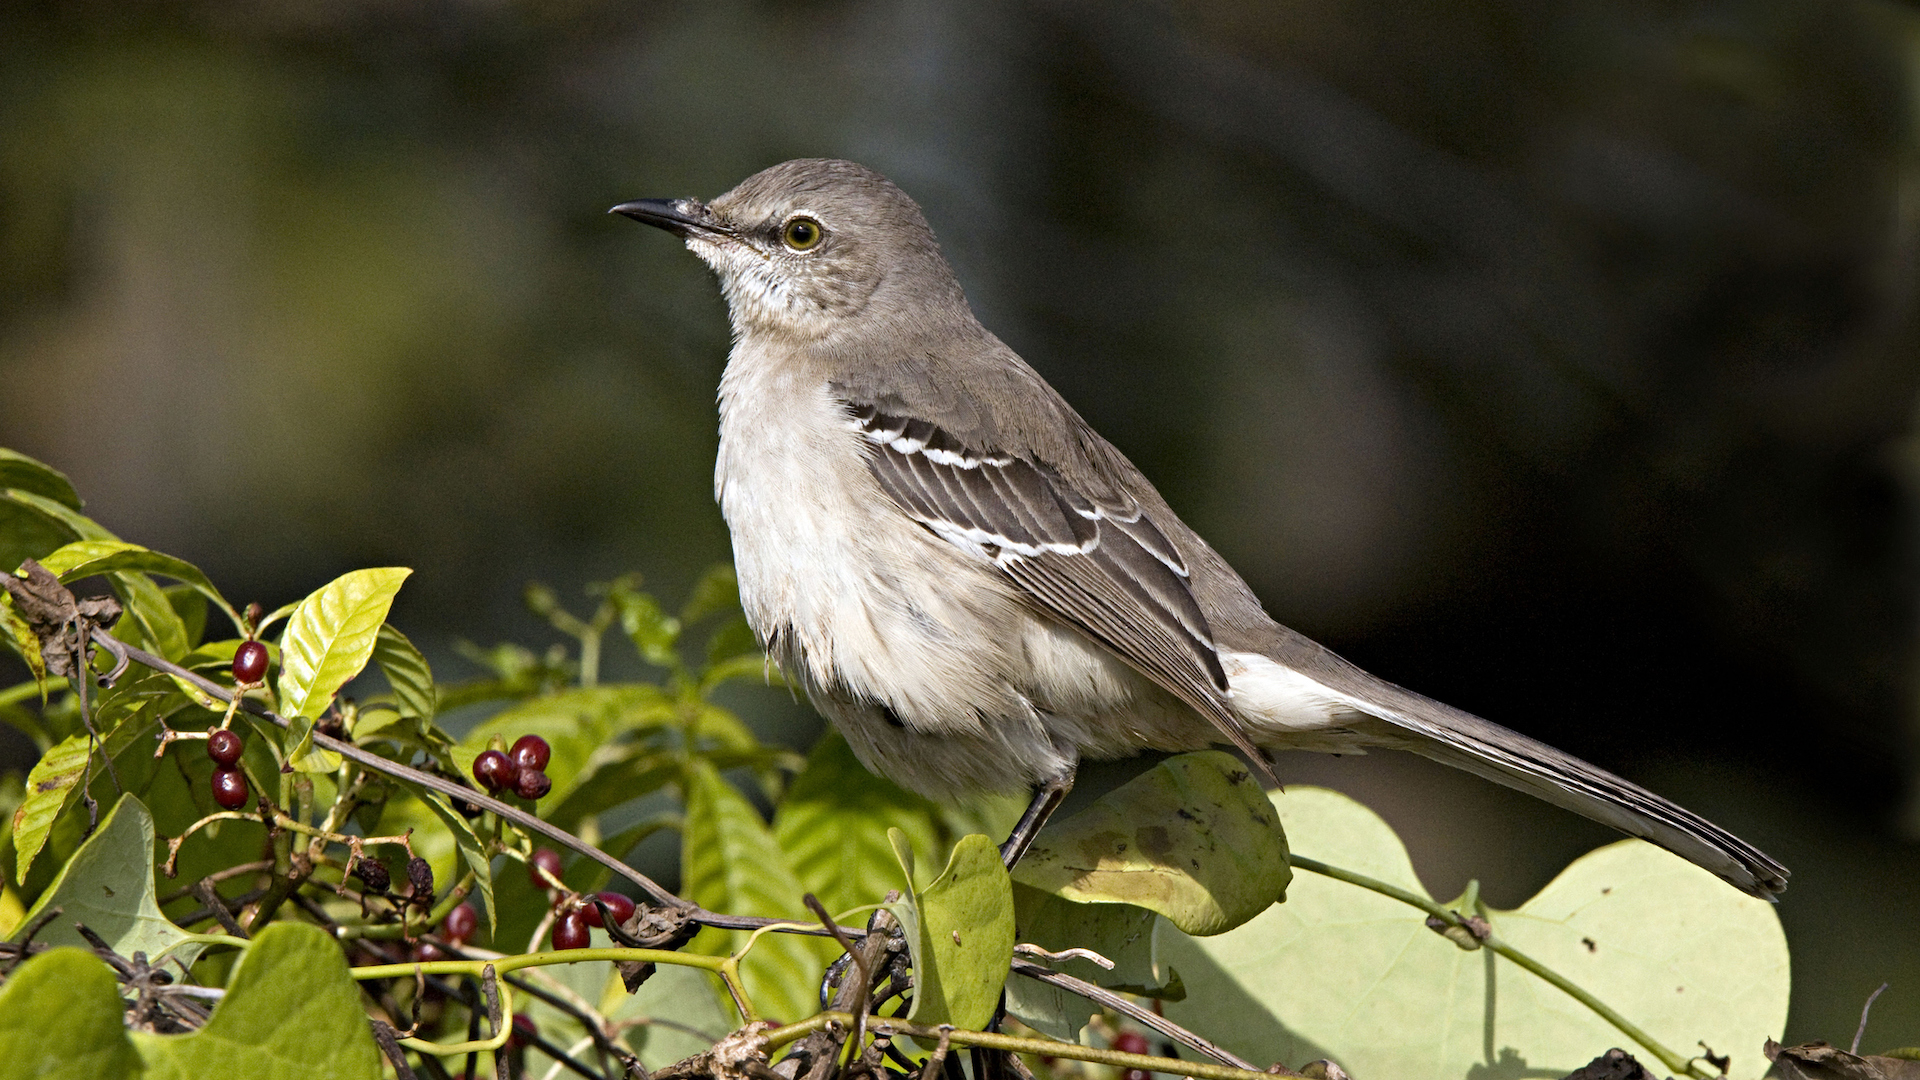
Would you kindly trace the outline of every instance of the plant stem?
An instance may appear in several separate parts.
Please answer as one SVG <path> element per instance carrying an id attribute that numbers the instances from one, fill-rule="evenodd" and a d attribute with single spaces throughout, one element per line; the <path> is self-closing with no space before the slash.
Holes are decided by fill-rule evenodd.
<path id="1" fill-rule="evenodd" d="M 1056 1041 L 944 1027 L 930 1027 L 878 1016 L 867 1016 L 866 1023 L 871 1030 L 885 1035 L 904 1035 L 927 1040 L 945 1039 L 953 1044 L 1091 1062 L 1123 1069 L 1137 1069 L 1205 1080 L 1272 1080 L 1268 1073 L 1206 1063 L 1150 1056 Z M 851 1026 L 855 1017 L 844 1012 L 823 1012 L 803 1021 L 766 1032 L 767 1046 L 777 1048 L 833 1023 Z"/>
<path id="2" fill-rule="evenodd" d="M 1568 979 L 1511 946 L 1489 931 L 1482 941 L 1484 946 L 1571 996 L 1659 1058 L 1665 1067 L 1704 1080 L 1710 1080 L 1714 1076 L 1665 1046 L 1645 1031 Z M 1379 893 L 1420 909 L 1452 926 L 1474 931 L 1461 915 L 1426 897 L 1388 883 L 1291 853 L 1288 859 L 1293 866 Z"/>

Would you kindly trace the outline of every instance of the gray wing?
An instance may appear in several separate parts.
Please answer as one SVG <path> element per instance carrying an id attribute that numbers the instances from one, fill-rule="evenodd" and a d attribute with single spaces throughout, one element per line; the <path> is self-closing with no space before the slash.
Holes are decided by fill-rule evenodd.
<path id="1" fill-rule="evenodd" d="M 1226 704 L 1227 682 L 1205 617 L 1190 588 L 1188 568 L 1180 553 L 1134 500 L 1091 497 L 1064 481 L 1059 472 L 1041 460 L 982 447 L 970 447 L 930 421 L 886 411 L 873 402 L 847 401 L 854 423 L 873 448 L 869 464 L 882 489 L 909 516 L 947 541 L 994 563 L 1043 611 L 1088 635 L 1129 665 L 1210 719 L 1234 745 L 1264 769 L 1267 760 Z"/>

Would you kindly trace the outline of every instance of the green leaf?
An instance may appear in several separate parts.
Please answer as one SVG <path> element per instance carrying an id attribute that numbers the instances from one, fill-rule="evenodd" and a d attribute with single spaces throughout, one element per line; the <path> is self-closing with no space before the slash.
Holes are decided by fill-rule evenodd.
<path id="1" fill-rule="evenodd" d="M 837 914 L 861 905 L 878 903 L 898 884 L 897 863 L 886 833 L 889 827 L 901 828 L 911 846 L 931 851 L 937 844 L 937 808 L 931 803 L 867 772 L 838 733 L 830 730 L 817 742 L 776 812 L 773 825 L 776 839 L 789 858 L 801 885 L 820 899 L 829 912 Z"/>
<path id="2" fill-rule="evenodd" d="M 682 849 L 683 885 L 685 897 L 713 911 L 814 922 L 802 902 L 803 890 L 780 848 L 753 806 L 706 761 L 695 758 L 686 767 L 686 819 Z M 793 1022 L 819 1011 L 816 992 L 830 939 L 810 939 L 772 933 L 763 935 L 740 966 L 749 996 L 764 1018 Z M 692 944 L 694 950 L 721 956 L 746 944 L 746 933 L 706 930 Z"/>
<path id="3" fill-rule="evenodd" d="M 67 584 L 88 577 L 118 571 L 129 571 L 161 575 L 177 579 L 202 594 L 224 612 L 237 630 L 242 625 L 238 614 L 201 570 L 186 561 L 133 544 L 115 540 L 79 540 L 64 546 L 38 561 Z"/>
<path id="4" fill-rule="evenodd" d="M 32 864 L 44 845 L 55 820 L 70 794 L 86 773 L 88 758 L 92 744 L 85 732 L 68 737 L 47 751 L 33 767 L 26 780 L 26 797 L 13 814 L 12 831 L 16 851 L 17 869 L 16 880 L 25 881 Z"/>
<path id="5" fill-rule="evenodd" d="M 45 496 L 26 489 L 11 487 L 4 490 L 4 497 L 9 501 L 33 511 L 48 521 L 71 533 L 74 539 L 117 540 L 111 532 L 63 501 Z"/>
<path id="6" fill-rule="evenodd" d="M 737 612 L 740 608 L 738 582 L 734 567 L 727 563 L 719 563 L 708 568 L 692 589 L 680 615 L 681 624 L 690 625 L 712 614 L 723 612 Z"/>
<path id="7" fill-rule="evenodd" d="M 124 958 L 140 950 L 156 961 L 161 951 L 182 941 L 186 932 L 168 921 L 157 906 L 154 888 L 155 831 L 146 806 L 130 793 L 120 798 L 93 836 L 80 847 L 26 915 L 15 935 L 24 933 L 42 911 L 59 905 L 64 913 L 39 933 L 38 942 L 85 945 L 86 941 L 72 927 L 83 922 Z M 191 967 L 200 949 L 196 944 L 182 944 L 168 955 Z"/>
<path id="8" fill-rule="evenodd" d="M 68 946 L 56 948 L 25 961 L 0 987 L 0 1062 L 5 1062 L 7 1075 L 24 1078 L 89 1078 L 137 1080 L 144 1067 L 123 1025 L 124 1007 L 115 975 L 105 962 L 87 950 Z"/>
<path id="9" fill-rule="evenodd" d="M 46 666 L 38 638 L 24 618 L 20 616 L 14 606 L 11 594 L 0 590 L 0 630 L 4 630 L 6 640 L 28 665 L 44 704 L 47 694 Z"/>
<path id="10" fill-rule="evenodd" d="M 303 716 L 294 716 L 289 723 L 287 740 L 291 747 L 287 754 L 287 763 L 298 772 L 328 774 L 340 768 L 343 759 L 338 752 L 315 745 L 314 738 L 316 723 L 314 719 Z"/>
<path id="11" fill-rule="evenodd" d="M 657 1070 L 707 1050 L 733 1026 L 714 994 L 714 978 L 701 970 L 662 964 L 644 984 L 604 1016 L 617 1023 L 635 1021 L 644 1025 L 629 1030 L 628 1041 L 647 1068 Z"/>
<path id="12" fill-rule="evenodd" d="M 1016 877 L 1013 889 L 1018 942 L 1034 944 L 1054 953 L 1076 948 L 1089 950 L 1115 963 L 1111 970 L 1079 957 L 1048 963 L 1051 968 L 1103 987 L 1151 997 L 1177 1000 L 1185 994 L 1178 982 L 1163 987 L 1155 962 L 1153 944 L 1158 916 L 1146 909 L 1119 903 L 1081 904 L 1020 884 Z M 1023 976 L 1015 976 L 1007 982 L 1007 1009 L 1024 1023 L 1055 1038 L 1073 1043 L 1098 1008 L 1085 998 Z"/>
<path id="13" fill-rule="evenodd" d="M 1190 994 L 1185 1002 L 1167 1004 L 1166 1015 L 1252 1060 L 1292 1062 L 1329 1055 L 1355 1076 L 1448 1079 L 1488 1075 L 1562 1076 L 1616 1045 L 1647 1061 L 1652 1055 L 1562 992 L 1487 949 L 1468 952 L 1426 928 L 1422 912 L 1385 896 L 1316 874 L 1297 875 L 1287 902 L 1223 936 L 1193 939 L 1162 923 L 1156 943 L 1160 963 L 1178 971 Z M 1682 1055 L 1704 1043 L 1733 1057 L 1732 1077 L 1759 1077 L 1769 1066 L 1759 1051 L 1764 1039 L 1780 1035 L 1788 1008 L 1788 953 L 1773 905 L 1734 891 L 1709 873 L 1644 842 L 1628 839 L 1581 857 L 1516 912 L 1483 911 L 1498 936 L 1588 991 Z M 1294 849 L 1424 896 L 1399 837 L 1370 810 L 1332 791 L 1295 786 L 1273 796 Z"/>
<path id="14" fill-rule="evenodd" d="M 615 587 L 608 596 L 618 611 L 622 627 L 643 658 L 657 666 L 673 668 L 680 662 L 675 649 L 681 629 L 680 621 L 664 612 L 652 596 L 626 587 Z"/>
<path id="15" fill-rule="evenodd" d="M 245 1077 L 249 1080 L 376 1080 L 381 1074 L 381 1056 L 371 1037 L 357 984 L 351 979 L 339 945 L 319 928 L 297 922 L 276 922 L 262 930 L 240 962 L 219 1005 L 203 1029 L 188 1035 L 133 1034 L 134 1043 L 147 1064 L 146 1080 L 197 1080 L 208 1077 Z"/>
<path id="16" fill-rule="evenodd" d="M 889 836 L 912 894 L 907 900 L 887 906 L 901 920 L 911 946 L 915 986 L 910 1018 L 921 1024 L 978 1029 L 993 1019 L 1011 961 L 1015 926 L 1011 882 L 994 841 L 981 834 L 968 835 L 957 844 L 942 875 L 924 889 L 914 887 L 912 852 L 899 830 L 890 830 Z"/>
<path id="17" fill-rule="evenodd" d="M 1019 882 L 1082 903 L 1129 903 L 1161 913 L 1188 934 L 1217 934 L 1245 922 L 1284 897 L 1291 873 L 1280 823 L 1257 780 L 1239 760 L 1221 751 L 1206 751 L 1173 757 L 1105 796 L 1085 810 L 1044 830 L 1016 869 Z"/>
<path id="18" fill-rule="evenodd" d="M 14 488 L 48 498 L 76 511 L 81 509 L 83 504 L 69 479 L 61 472 L 31 457 L 0 446 L 0 489 Z"/>
<path id="19" fill-rule="evenodd" d="M 317 718 L 323 714 L 339 689 L 363 669 L 373 653 L 379 630 L 402 583 L 412 571 L 403 567 L 357 570 L 341 576 L 299 602 L 289 619 L 282 639 L 278 700 L 282 716 Z"/>
<path id="20" fill-rule="evenodd" d="M 126 616 L 116 629 L 123 628 L 130 622 L 139 632 L 139 643 L 151 651 L 175 661 L 188 653 L 191 647 L 185 624 L 162 589 L 146 574 L 133 571 L 116 571 L 106 575 L 125 607 Z"/>
<path id="21" fill-rule="evenodd" d="M 383 624 L 379 630 L 372 656 L 392 687 L 400 715 L 423 724 L 432 720 L 436 711 L 436 698 L 432 672 L 425 658 L 406 636 L 389 624 Z"/>

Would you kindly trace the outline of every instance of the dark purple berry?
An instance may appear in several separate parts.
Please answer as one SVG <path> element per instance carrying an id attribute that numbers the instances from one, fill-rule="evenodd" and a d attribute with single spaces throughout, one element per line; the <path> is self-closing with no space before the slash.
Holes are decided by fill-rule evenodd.
<path id="1" fill-rule="evenodd" d="M 268 652 L 263 644 L 255 640 L 249 640 L 242 643 L 236 650 L 232 664 L 232 673 L 237 683 L 244 684 L 260 683 L 264 678 L 268 665 Z"/>
<path id="2" fill-rule="evenodd" d="M 515 1013 L 512 1018 L 509 1042 L 514 1048 L 524 1048 L 532 1043 L 538 1033 L 536 1024 L 527 1013 Z"/>
<path id="3" fill-rule="evenodd" d="M 592 927 L 604 927 L 603 919 L 600 910 L 592 901 L 596 899 L 605 905 L 615 925 L 623 924 L 635 911 L 635 904 L 631 899 L 617 892 L 606 891 L 598 893 L 594 898 L 588 898 L 581 910 L 583 917 Z"/>
<path id="4" fill-rule="evenodd" d="M 215 802 L 224 809 L 235 810 L 245 805 L 249 799 L 249 788 L 244 774 L 237 769 L 223 768 L 215 771 L 211 779 L 212 796 Z"/>
<path id="5" fill-rule="evenodd" d="M 512 761 L 523 770 L 545 770 L 551 758 L 551 748 L 547 741 L 538 735 L 528 734 L 520 737 L 515 741 L 508 753 Z"/>
<path id="6" fill-rule="evenodd" d="M 442 949 L 431 943 L 423 941 L 414 945 L 410 954 L 410 959 L 414 962 L 430 962 L 449 958 Z"/>
<path id="7" fill-rule="evenodd" d="M 423 858 L 414 855 L 409 861 L 407 870 L 411 893 L 411 899 L 420 906 L 424 907 L 430 905 L 434 894 L 434 875 L 430 864 Z"/>
<path id="8" fill-rule="evenodd" d="M 472 770 L 475 778 L 492 793 L 511 788 L 517 783 L 519 769 L 507 755 L 498 750 L 489 750 L 482 752 L 476 759 Z"/>
<path id="9" fill-rule="evenodd" d="M 354 874 L 359 877 L 366 887 L 366 891 L 373 894 L 385 894 L 391 886 L 391 877 L 388 868 L 380 861 L 368 858 L 362 858 L 355 863 Z"/>
<path id="10" fill-rule="evenodd" d="M 222 729 L 213 731 L 208 738 L 207 748 L 210 758 L 225 769 L 231 769 L 236 766 L 244 750 L 244 743 L 238 734 L 231 730 Z"/>
<path id="11" fill-rule="evenodd" d="M 555 880 L 560 880 L 562 867 L 561 858 L 557 852 L 549 848 L 540 848 L 535 850 L 529 863 L 529 876 L 535 888 L 544 890 L 552 887 L 546 877 L 541 874 L 543 870 Z"/>
<path id="12" fill-rule="evenodd" d="M 1113 1039 L 1111 1045 L 1113 1049 L 1125 1053 L 1145 1055 L 1149 1052 L 1148 1040 L 1141 1033 L 1133 1031 L 1120 1031 Z"/>
<path id="13" fill-rule="evenodd" d="M 477 912 L 470 904 L 461 903 L 448 912 L 442 923 L 442 933 L 450 941 L 458 945 L 466 943 L 477 929 Z"/>
<path id="14" fill-rule="evenodd" d="M 516 781 L 514 791 L 523 798 L 530 800 L 537 800 L 549 793 L 553 783 L 544 771 L 522 767 Z"/>
<path id="15" fill-rule="evenodd" d="M 581 911 L 576 908 L 563 913 L 557 920 L 551 934 L 551 941 L 554 949 L 561 950 L 586 948 L 590 943 L 590 932 Z"/>

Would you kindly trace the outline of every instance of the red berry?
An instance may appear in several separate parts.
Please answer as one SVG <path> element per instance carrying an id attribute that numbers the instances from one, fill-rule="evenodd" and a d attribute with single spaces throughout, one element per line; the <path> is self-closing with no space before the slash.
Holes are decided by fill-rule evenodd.
<path id="1" fill-rule="evenodd" d="M 244 750 L 244 743 L 238 734 L 228 729 L 214 730 L 208 737 L 207 749 L 210 758 L 223 768 L 231 769 L 236 766 Z"/>
<path id="2" fill-rule="evenodd" d="M 512 1018 L 509 1042 L 514 1048 L 523 1048 L 531 1044 L 538 1034 L 537 1027 L 531 1017 L 524 1013 L 515 1013 Z"/>
<path id="3" fill-rule="evenodd" d="M 1145 1070 L 1135 1069 L 1128 1069 L 1123 1071 L 1122 1080 L 1152 1080 L 1152 1074 Z"/>
<path id="4" fill-rule="evenodd" d="M 561 876 L 561 858 L 557 852 L 548 848 L 539 848 L 534 852 L 529 864 L 529 874 L 535 888 L 544 890 L 552 887 L 541 872 L 543 870 L 555 880 L 559 880 Z"/>
<path id="5" fill-rule="evenodd" d="M 415 962 L 430 962 L 447 959 L 447 954 L 438 947 L 431 943 L 422 941 L 414 945 L 410 954 L 410 959 Z"/>
<path id="6" fill-rule="evenodd" d="M 1143 1055 L 1149 1053 L 1149 1043 L 1145 1036 L 1138 1032 L 1132 1031 L 1122 1031 L 1116 1035 L 1112 1041 L 1112 1048 L 1120 1052 Z"/>
<path id="7" fill-rule="evenodd" d="M 249 799 L 249 788 L 244 774 L 237 769 L 223 768 L 215 771 L 211 779 L 212 796 L 215 802 L 224 809 L 235 810 L 245 805 Z"/>
<path id="8" fill-rule="evenodd" d="M 523 798 L 531 800 L 538 800 L 550 792 L 552 783 L 546 773 L 538 769 L 522 767 L 516 780 L 514 791 Z"/>
<path id="9" fill-rule="evenodd" d="M 572 909 L 559 916 L 550 935 L 553 949 L 560 950 L 587 948 L 590 943 L 590 931 L 584 918 L 578 909 Z"/>
<path id="10" fill-rule="evenodd" d="M 249 640 L 242 643 L 236 650 L 232 664 L 232 673 L 237 683 L 251 684 L 263 681 L 268 665 L 268 652 L 263 644 L 255 640 Z"/>
<path id="11" fill-rule="evenodd" d="M 581 914 L 588 924 L 594 927 L 604 927 L 603 919 L 599 909 L 592 901 L 596 899 L 605 904 L 615 925 L 623 924 L 635 911 L 635 904 L 631 899 L 617 892 L 606 891 L 598 893 L 595 897 L 587 898 L 581 910 Z"/>
<path id="12" fill-rule="evenodd" d="M 448 912 L 442 923 L 442 932 L 447 939 L 457 945 L 461 945 L 467 942 L 477 929 L 477 912 L 470 904 L 461 903 Z"/>
<path id="13" fill-rule="evenodd" d="M 519 770 L 507 755 L 497 750 L 490 749 L 477 756 L 472 770 L 475 778 L 490 791 L 494 792 L 513 787 L 517 782 Z"/>
<path id="14" fill-rule="evenodd" d="M 508 753 L 513 762 L 523 769 L 545 770 L 550 760 L 551 749 L 547 741 L 538 735 L 528 734 L 520 737 L 515 741 Z"/>

